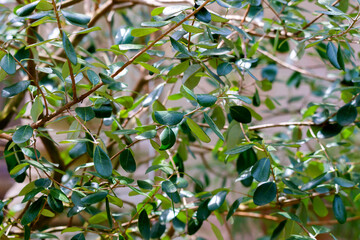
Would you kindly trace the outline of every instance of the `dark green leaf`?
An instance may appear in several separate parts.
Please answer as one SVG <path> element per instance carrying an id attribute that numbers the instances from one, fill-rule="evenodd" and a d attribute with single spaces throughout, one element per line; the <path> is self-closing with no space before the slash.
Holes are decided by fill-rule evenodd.
<path id="1" fill-rule="evenodd" d="M 89 205 L 94 204 L 100 202 L 105 199 L 108 194 L 108 192 L 106 191 L 99 191 L 97 192 L 86 196 L 81 199 L 82 204 L 86 204 Z"/>
<path id="2" fill-rule="evenodd" d="M 337 52 L 337 60 L 339 65 L 341 69 L 345 71 L 345 65 L 342 52 L 340 45 L 341 44 L 339 44 Z"/>
<path id="3" fill-rule="evenodd" d="M 92 18 L 86 15 L 73 12 L 65 11 L 63 10 L 61 11 L 66 20 L 70 22 L 71 24 L 85 28 L 87 28 L 87 25 L 90 21 L 91 19 Z"/>
<path id="4" fill-rule="evenodd" d="M 201 227 L 203 222 L 201 221 L 196 220 L 198 219 L 191 218 L 188 223 L 188 234 L 191 235 L 195 234 Z"/>
<path id="5" fill-rule="evenodd" d="M 30 206 L 26 211 L 21 220 L 21 224 L 24 225 L 26 225 L 34 221 L 42 209 L 46 201 L 44 196 L 41 197 L 33 203 Z"/>
<path id="6" fill-rule="evenodd" d="M 195 16 L 198 20 L 203 22 L 208 23 L 211 21 L 211 15 L 209 11 L 204 7 L 200 9 L 195 15 Z M 195 7 L 197 7 L 196 5 Z"/>
<path id="7" fill-rule="evenodd" d="M 341 66 L 339 64 L 337 56 L 337 50 L 334 44 L 330 41 L 327 45 L 326 53 L 329 60 L 332 65 L 336 68 L 340 70 L 341 70 Z"/>
<path id="8" fill-rule="evenodd" d="M 252 102 L 255 107 L 259 107 L 261 104 L 261 102 L 259 94 L 257 88 L 253 96 L 252 101 Z"/>
<path id="9" fill-rule="evenodd" d="M 213 211 L 221 207 L 221 206 L 224 202 L 227 194 L 229 192 L 225 191 L 221 191 L 212 197 L 208 204 L 208 209 L 211 211 Z"/>
<path id="10" fill-rule="evenodd" d="M 166 150 L 171 148 L 176 142 L 176 136 L 174 132 L 173 132 L 171 128 L 167 127 L 166 127 L 160 135 L 160 137 L 161 145 L 159 149 L 162 150 Z"/>
<path id="11" fill-rule="evenodd" d="M 22 126 L 16 130 L 13 136 L 13 141 L 18 144 L 23 143 L 27 141 L 32 137 L 33 133 L 33 129 L 28 125 L 23 125 L 25 126 Z"/>
<path id="12" fill-rule="evenodd" d="M 96 146 L 94 150 L 93 157 L 94 161 L 94 165 L 96 170 L 101 176 L 105 178 L 109 178 L 111 176 L 112 172 L 112 165 L 111 161 L 109 157 L 106 153 L 100 146 Z"/>
<path id="13" fill-rule="evenodd" d="M 7 166 L 8 172 L 10 173 L 12 169 L 13 169 L 21 163 L 19 162 L 25 159 L 25 157 L 24 155 L 18 146 L 16 145 L 13 147 L 9 149 L 9 146 L 11 142 L 8 142 L 5 147 L 4 155 Z M 28 167 L 27 166 L 24 170 L 24 172 L 20 174 L 16 174 L 19 175 L 15 177 L 15 181 L 20 183 L 24 181 L 26 177 L 26 171 Z"/>
<path id="14" fill-rule="evenodd" d="M 217 68 L 217 74 L 220 76 L 224 76 L 230 73 L 233 69 L 232 65 L 230 63 L 226 62 L 219 64 Z"/>
<path id="15" fill-rule="evenodd" d="M 24 17 L 29 15 L 34 11 L 36 7 L 39 2 L 40 1 L 36 1 L 31 3 L 30 3 L 17 9 L 16 11 L 16 15 L 21 16 L 19 17 Z"/>
<path id="16" fill-rule="evenodd" d="M 345 223 L 347 218 L 347 213 L 345 207 L 341 198 L 337 193 L 334 197 L 333 204 L 333 209 L 334 215 L 338 222 L 341 224 Z"/>
<path id="17" fill-rule="evenodd" d="M 86 143 L 84 142 L 80 142 L 76 144 L 69 152 L 69 156 L 73 159 L 74 159 L 86 153 L 87 151 Z"/>
<path id="18" fill-rule="evenodd" d="M 35 181 L 35 186 L 38 187 L 49 188 L 51 186 L 52 182 L 49 178 L 40 178 L 36 180 Z"/>
<path id="19" fill-rule="evenodd" d="M 336 115 L 336 119 L 338 123 L 342 126 L 346 126 L 352 123 L 356 120 L 358 112 L 355 106 L 351 104 L 346 104 L 339 109 Z"/>
<path id="20" fill-rule="evenodd" d="M 119 159 L 121 166 L 126 172 L 131 173 L 135 172 L 136 168 L 136 163 L 132 153 L 130 149 L 124 149 L 124 151 L 120 154 Z"/>
<path id="21" fill-rule="evenodd" d="M 211 214 L 211 212 L 208 207 L 208 202 L 209 204 L 210 199 L 208 199 L 204 201 L 199 205 L 196 215 L 197 220 L 201 221 L 205 221 Z"/>
<path id="22" fill-rule="evenodd" d="M 229 209 L 228 213 L 226 217 L 226 220 L 229 220 L 231 216 L 235 213 L 238 208 L 243 201 L 243 198 L 241 197 L 239 198 L 233 202 L 233 203 Z"/>
<path id="23" fill-rule="evenodd" d="M 175 185 L 171 181 L 167 180 L 166 180 L 161 183 L 162 191 L 166 192 L 167 193 L 173 193 L 177 191 L 177 189 Z"/>
<path id="24" fill-rule="evenodd" d="M 94 114 L 95 112 L 95 117 L 98 118 L 107 118 L 111 117 L 111 116 L 113 109 L 111 105 L 112 104 L 103 104 L 98 108 L 93 108 Z"/>
<path id="25" fill-rule="evenodd" d="M 225 152 L 225 154 L 229 154 L 229 155 L 241 153 L 246 151 L 250 149 L 255 145 L 253 144 L 244 144 L 246 145 L 242 145 L 229 150 Z"/>
<path id="26" fill-rule="evenodd" d="M 75 235 L 70 239 L 73 240 L 85 240 L 85 237 L 83 233 L 80 233 Z"/>
<path id="27" fill-rule="evenodd" d="M 147 181 L 141 180 L 137 180 L 137 183 L 140 188 L 148 190 L 152 190 L 153 186 L 152 184 Z"/>
<path id="28" fill-rule="evenodd" d="M 196 97 L 197 97 L 197 101 L 200 105 L 201 106 L 205 107 L 209 107 L 213 106 L 216 102 L 217 101 L 217 97 L 209 94 L 197 94 Z"/>
<path id="29" fill-rule="evenodd" d="M 270 175 L 270 162 L 269 158 L 263 158 L 261 159 L 255 163 L 255 164 L 252 168 L 251 173 L 254 178 L 255 179 L 259 182 L 262 182 L 267 181 Z"/>
<path id="30" fill-rule="evenodd" d="M 164 84 L 159 84 L 144 100 L 142 104 L 144 106 L 142 107 L 147 107 L 151 105 L 153 102 L 159 98 L 164 88 Z"/>
<path id="31" fill-rule="evenodd" d="M 0 64 L 1 68 L 7 73 L 10 75 L 14 74 L 16 71 L 16 63 L 13 57 L 10 53 L 8 53 L 1 59 Z"/>
<path id="32" fill-rule="evenodd" d="M 166 229 L 166 225 L 160 223 L 162 222 L 159 221 L 154 224 L 153 225 L 151 229 L 151 235 L 150 233 L 151 238 L 157 238 L 155 239 L 161 238 L 162 234 L 164 233 Z"/>
<path id="33" fill-rule="evenodd" d="M 26 90 L 30 84 L 32 82 L 28 80 L 24 81 L 21 81 L 10 86 L 6 87 L 2 90 L 2 97 L 4 97 L 6 98 L 14 96 Z"/>
<path id="34" fill-rule="evenodd" d="M 280 235 L 280 234 L 284 228 L 286 224 L 287 220 L 282 220 L 284 221 L 281 221 L 277 227 L 276 227 L 272 233 L 271 238 L 269 239 L 274 240 Z"/>
<path id="35" fill-rule="evenodd" d="M 175 125 L 179 124 L 182 120 L 184 116 L 184 114 L 179 112 L 171 111 L 155 111 L 154 115 L 157 122 L 163 125 Z"/>
<path id="36" fill-rule="evenodd" d="M 250 111 L 246 108 L 242 106 L 231 106 L 230 109 L 230 114 L 233 119 L 239 122 L 244 123 L 246 124 L 251 122 L 252 119 Z"/>
<path id="37" fill-rule="evenodd" d="M 92 108 L 93 107 L 77 107 L 75 110 L 76 114 L 83 120 L 85 121 L 89 121 L 95 117 L 95 114 Z"/>
<path id="38" fill-rule="evenodd" d="M 186 46 L 177 41 L 170 37 L 170 41 L 173 48 L 177 51 L 187 55 L 191 55 L 187 48 L 186 47 Z"/>
<path id="39" fill-rule="evenodd" d="M 254 204 L 258 205 L 259 206 L 265 205 L 269 203 L 275 199 L 277 191 L 276 186 L 277 185 L 273 182 L 267 182 L 258 186 L 255 191 L 253 197 Z"/>
<path id="40" fill-rule="evenodd" d="M 54 211 L 59 213 L 63 212 L 64 209 L 62 201 L 59 200 L 54 198 L 52 195 L 49 195 L 47 199 L 48 204 L 50 208 Z"/>
<path id="41" fill-rule="evenodd" d="M 140 233 L 144 240 L 145 239 L 150 239 L 150 221 L 147 214 L 147 213 L 145 209 L 140 213 L 138 222 L 138 226 Z"/>
<path id="42" fill-rule="evenodd" d="M 107 217 L 109 225 L 110 229 L 111 228 L 113 227 L 113 223 L 111 214 L 110 209 L 109 199 L 108 198 L 104 199 L 106 200 L 106 209 Z"/>
<path id="43" fill-rule="evenodd" d="M 54 197 L 56 199 L 60 200 L 60 201 L 69 203 L 70 201 L 67 197 L 65 193 L 58 189 L 52 187 L 51 189 L 50 187 L 50 195 Z"/>
<path id="44" fill-rule="evenodd" d="M 317 134 L 318 137 L 321 138 L 330 138 L 335 136 L 339 134 L 343 128 L 344 127 L 337 123 L 333 124 L 327 124 L 323 127 L 321 129 Z"/>
<path id="45" fill-rule="evenodd" d="M 328 180 L 328 176 L 327 174 L 329 173 L 324 173 L 320 175 L 314 179 L 308 182 L 301 187 L 301 190 L 305 191 L 310 190 L 316 187 L 327 180 Z"/>
<path id="46" fill-rule="evenodd" d="M 63 45 L 66 55 L 71 63 L 74 65 L 77 65 L 77 56 L 74 48 L 72 44 L 68 38 L 65 32 L 63 30 L 62 35 L 62 41 Z"/>
<path id="47" fill-rule="evenodd" d="M 211 118 L 204 112 L 204 118 L 206 122 L 210 127 L 215 134 L 223 141 L 225 141 L 223 134 L 221 132 L 217 126 Z"/>
<path id="48" fill-rule="evenodd" d="M 278 70 L 276 65 L 274 64 L 270 64 L 268 65 L 262 69 L 261 75 L 263 79 L 266 79 L 270 81 L 271 82 L 273 82 L 276 78 L 276 77 Z"/>

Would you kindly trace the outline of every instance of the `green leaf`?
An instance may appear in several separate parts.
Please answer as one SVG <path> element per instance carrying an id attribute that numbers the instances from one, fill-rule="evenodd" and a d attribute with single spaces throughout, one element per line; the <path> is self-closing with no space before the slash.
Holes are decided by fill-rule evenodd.
<path id="1" fill-rule="evenodd" d="M 235 154 L 236 154 L 244 152 L 250 149 L 255 145 L 253 144 L 245 144 L 229 150 L 224 153 L 226 154 L 230 154 L 228 155 Z"/>
<path id="2" fill-rule="evenodd" d="M 191 55 L 186 46 L 172 38 L 173 37 L 170 37 L 170 41 L 172 46 L 174 49 L 175 50 L 182 53 L 187 55 Z"/>
<path id="3" fill-rule="evenodd" d="M 211 198 L 208 204 L 208 208 L 211 212 L 212 211 L 216 210 L 221 207 L 224 202 L 228 192 L 226 191 L 221 191 L 219 192 Z"/>
<path id="4" fill-rule="evenodd" d="M 328 210 L 321 198 L 317 196 L 317 197 L 314 198 L 312 204 L 313 202 L 313 209 L 316 214 L 320 217 L 324 217 L 328 215 Z"/>
<path id="5" fill-rule="evenodd" d="M 171 148 L 176 142 L 176 136 L 174 132 L 173 132 L 171 128 L 167 127 L 166 127 L 162 133 L 161 132 L 160 137 L 161 145 L 159 149 L 162 150 L 166 150 Z"/>
<path id="6" fill-rule="evenodd" d="M 246 124 L 251 122 L 252 119 L 250 111 L 246 108 L 242 106 L 231 106 L 230 109 L 230 114 L 233 119 L 239 122 L 244 123 Z"/>
<path id="7" fill-rule="evenodd" d="M 162 235 L 165 231 L 166 229 L 166 225 L 161 223 L 160 221 L 159 221 L 154 224 L 153 225 L 151 229 L 151 238 L 160 239 Z"/>
<path id="8" fill-rule="evenodd" d="M 153 186 L 152 184 L 147 181 L 141 180 L 137 180 L 137 185 L 141 188 L 147 190 L 152 190 Z"/>
<path id="9" fill-rule="evenodd" d="M 23 173 L 28 169 L 29 163 L 22 163 L 20 164 L 19 164 L 12 168 L 12 169 L 9 173 L 12 178 L 16 178 L 17 177 Z"/>
<path id="10" fill-rule="evenodd" d="M 159 30 L 158 28 L 135 28 L 131 30 L 131 35 L 134 37 L 142 37 L 150 34 L 155 32 Z"/>
<path id="11" fill-rule="evenodd" d="M 324 173 L 318 176 L 314 179 L 308 182 L 301 187 L 301 190 L 305 191 L 310 190 L 316 187 L 327 180 L 327 175 L 328 177 L 327 173 Z"/>
<path id="12" fill-rule="evenodd" d="M 206 199 L 208 200 L 203 201 L 199 206 L 197 210 L 196 216 L 197 220 L 202 221 L 208 220 L 206 219 L 211 215 L 211 211 L 208 208 L 208 204 L 210 200 L 211 199 Z"/>
<path id="13" fill-rule="evenodd" d="M 34 101 L 33 105 L 32 105 L 30 114 L 32 118 L 33 121 L 36 122 L 43 111 L 43 105 L 41 100 L 39 96 L 37 96 Z"/>
<path id="14" fill-rule="evenodd" d="M 89 121 L 95 117 L 95 114 L 92 108 L 93 107 L 77 107 L 75 110 L 76 114 L 83 120 L 85 121 Z"/>
<path id="15" fill-rule="evenodd" d="M 70 22 L 71 24 L 85 28 L 87 28 L 87 24 L 90 22 L 91 18 L 92 17 L 83 14 L 72 12 L 61 10 L 62 13 L 66 20 Z M 76 65 L 75 63 L 74 65 Z"/>
<path id="16" fill-rule="evenodd" d="M 230 73 L 233 69 L 232 65 L 230 63 L 226 62 L 219 64 L 217 68 L 217 74 L 220 76 L 224 76 Z"/>
<path id="17" fill-rule="evenodd" d="M 211 141 L 210 137 L 206 134 L 196 122 L 190 118 L 187 118 L 186 122 L 191 130 L 193 134 L 194 134 L 202 141 L 207 143 Z"/>
<path id="18" fill-rule="evenodd" d="M 135 172 L 136 168 L 136 163 L 132 153 L 130 149 L 124 149 L 121 153 L 119 157 L 119 160 L 122 167 L 126 172 L 131 173 Z"/>
<path id="19" fill-rule="evenodd" d="M 217 97 L 209 94 L 199 94 L 195 95 L 197 96 L 197 101 L 200 105 L 201 106 L 205 107 L 209 107 L 213 106 L 216 102 L 217 101 Z"/>
<path id="20" fill-rule="evenodd" d="M 93 157 L 94 161 L 94 165 L 96 170 L 101 176 L 105 178 L 109 178 L 111 176 L 112 172 L 112 164 L 110 159 L 106 152 L 99 146 L 96 146 L 94 150 Z"/>
<path id="21" fill-rule="evenodd" d="M 142 104 L 144 106 L 142 107 L 147 107 L 151 105 L 153 102 L 159 98 L 164 88 L 164 84 L 166 83 L 161 83 L 163 84 L 159 84 L 145 99 Z"/>
<path id="22" fill-rule="evenodd" d="M 355 106 L 349 103 L 341 107 L 338 111 L 336 115 L 336 119 L 338 123 L 342 126 L 346 126 L 352 123 L 356 120 L 358 112 Z"/>
<path id="23" fill-rule="evenodd" d="M 204 7 L 200 9 L 195 15 L 195 16 L 198 20 L 206 23 L 210 23 L 211 21 L 211 15 L 209 11 Z M 196 8 L 199 6 L 195 5 L 195 9 Z"/>
<path id="24" fill-rule="evenodd" d="M 184 114 L 179 112 L 171 111 L 155 111 L 154 114 L 154 116 L 157 122 L 163 125 L 175 125 L 179 124 L 182 120 L 184 116 Z"/>
<path id="25" fill-rule="evenodd" d="M 59 213 L 63 212 L 64 209 L 62 201 L 59 200 L 54 198 L 52 195 L 49 195 L 47 199 L 48 204 L 50 208 L 54 211 Z"/>
<path id="26" fill-rule="evenodd" d="M 8 74 L 11 75 L 15 73 L 16 71 L 16 63 L 13 57 L 10 53 L 8 53 L 1 59 L 0 64 L 1 68 Z"/>
<path id="27" fill-rule="evenodd" d="M 54 197 L 54 198 L 59 200 L 63 202 L 69 203 L 70 201 L 66 195 L 65 193 L 58 189 L 54 188 L 50 188 L 50 195 Z"/>
<path id="28" fill-rule="evenodd" d="M 90 205 L 93 204 L 100 202 L 105 199 L 108 194 L 108 191 L 98 191 L 98 192 L 88 195 L 82 198 L 81 199 L 81 203 L 84 204 Z"/>
<path id="29" fill-rule="evenodd" d="M 182 25 L 183 29 L 188 32 L 191 33 L 200 33 L 204 32 L 204 29 L 199 28 L 191 25 L 183 24 Z"/>
<path id="30" fill-rule="evenodd" d="M 206 122 L 210 127 L 215 134 L 223 141 L 225 141 L 224 137 L 223 135 L 219 129 L 210 117 L 211 116 L 208 116 L 204 111 L 204 118 Z"/>
<path id="31" fill-rule="evenodd" d="M 140 213 L 138 221 L 138 226 L 140 233 L 143 238 L 147 240 L 150 239 L 150 221 L 147 214 L 146 210 L 145 209 Z"/>
<path id="32" fill-rule="evenodd" d="M 79 233 L 75 235 L 70 239 L 73 240 L 86 240 L 85 237 L 86 236 L 82 233 Z"/>
<path id="33" fill-rule="evenodd" d="M 30 206 L 26 211 L 21 220 L 21 224 L 24 225 L 26 225 L 34 221 L 39 214 L 43 207 L 46 201 L 44 196 L 41 197 L 33 203 Z"/>
<path id="34" fill-rule="evenodd" d="M 167 193 L 173 193 L 177 192 L 177 189 L 173 182 L 170 181 L 170 180 L 166 180 L 161 183 L 162 191 L 166 192 Z"/>
<path id="35" fill-rule="evenodd" d="M 214 224 L 210 222 L 211 226 L 211 228 L 213 231 L 215 235 L 217 240 L 224 240 L 223 235 L 222 237 L 222 233 L 218 227 Z"/>
<path id="36" fill-rule="evenodd" d="M 154 9 L 151 11 L 151 16 L 156 16 L 161 14 L 165 8 L 166 7 L 158 7 Z"/>
<path id="37" fill-rule="evenodd" d="M 349 188 L 355 186 L 355 183 L 347 179 L 339 177 L 335 177 L 334 182 L 335 180 L 335 183 L 343 187 Z"/>
<path id="38" fill-rule="evenodd" d="M 254 178 L 255 179 L 259 182 L 262 182 L 267 181 L 270 175 L 270 162 L 269 158 L 263 158 L 261 159 L 255 163 L 255 164 L 252 168 L 251 173 Z"/>
<path id="39" fill-rule="evenodd" d="M 74 48 L 72 44 L 68 38 L 65 32 L 63 30 L 62 35 L 62 41 L 63 45 L 66 55 L 71 63 L 74 65 L 77 65 L 77 56 Z"/>
<path id="40" fill-rule="evenodd" d="M 328 58 L 331 64 L 336 68 L 340 70 L 341 70 L 341 67 L 338 61 L 337 54 L 338 56 L 337 50 L 334 44 L 330 41 L 327 45 L 326 52 Z"/>
<path id="41" fill-rule="evenodd" d="M 231 216 L 235 213 L 238 208 L 243 201 L 243 198 L 241 197 L 239 198 L 233 202 L 233 203 L 229 209 L 228 213 L 226 217 L 226 220 L 229 220 Z"/>
<path id="42" fill-rule="evenodd" d="M 273 182 L 265 182 L 267 183 L 263 183 L 257 187 L 254 193 L 253 198 L 254 204 L 258 205 L 259 206 L 265 205 L 269 203 L 275 199 L 277 191 L 276 186 L 277 185 Z"/>
<path id="43" fill-rule="evenodd" d="M 337 135 L 341 132 L 343 128 L 344 127 L 337 123 L 333 124 L 327 124 L 323 127 L 321 129 L 317 134 L 318 137 L 321 138 L 329 138 L 333 137 Z"/>
<path id="44" fill-rule="evenodd" d="M 35 1 L 17 9 L 15 13 L 17 13 L 15 14 L 21 17 L 24 17 L 29 15 L 34 11 L 36 7 L 39 2 L 40 1 Z"/>
<path id="45" fill-rule="evenodd" d="M 17 129 L 14 134 L 12 139 L 13 139 L 14 142 L 18 144 L 23 143 L 29 140 L 33 135 L 33 129 L 28 125 L 24 125 Z"/>
<path id="46" fill-rule="evenodd" d="M 189 64 L 189 60 L 186 60 L 186 61 L 179 63 L 181 64 L 176 65 L 168 72 L 167 76 L 174 76 L 178 75 L 182 73 L 186 70 L 187 70 L 190 65 Z"/>
<path id="47" fill-rule="evenodd" d="M 272 233 L 271 237 L 270 239 L 272 240 L 277 239 L 277 238 L 285 227 L 287 220 L 282 220 L 284 221 L 281 221 L 277 227 L 276 227 Z"/>
<path id="48" fill-rule="evenodd" d="M 149 70 L 149 71 L 154 73 L 156 74 L 160 74 L 160 70 L 149 64 L 142 62 L 138 63 L 146 69 Z"/>
<path id="49" fill-rule="evenodd" d="M 337 193 L 334 197 L 333 204 L 333 209 L 334 215 L 338 222 L 341 224 L 345 223 L 347 218 L 347 213 L 345 207 L 341 198 Z"/>
<path id="50" fill-rule="evenodd" d="M 339 65 L 341 69 L 345 71 L 345 65 L 343 56 L 342 51 L 339 43 L 337 53 L 337 60 Z"/>
<path id="51" fill-rule="evenodd" d="M 191 235 L 195 234 L 201 227 L 203 222 L 201 221 L 196 220 L 198 219 L 191 218 L 188 222 L 188 234 Z"/>
<path id="52" fill-rule="evenodd" d="M 97 85 L 100 81 L 100 79 L 98 75 L 92 70 L 90 70 L 90 69 L 86 71 L 88 77 L 90 81 L 93 85 Z"/>
<path id="53" fill-rule="evenodd" d="M 10 86 L 6 87 L 2 90 L 2 97 L 7 98 L 14 96 L 26 90 L 30 84 L 32 82 L 28 80 L 25 81 L 21 81 Z"/>

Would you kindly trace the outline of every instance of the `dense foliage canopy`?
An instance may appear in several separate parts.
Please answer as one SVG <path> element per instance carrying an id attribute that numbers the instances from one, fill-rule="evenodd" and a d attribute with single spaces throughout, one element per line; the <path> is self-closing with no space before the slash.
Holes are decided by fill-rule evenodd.
<path id="1" fill-rule="evenodd" d="M 359 37 L 360 2 L 345 0 L 198 0 L 93 0 L 15 0 L 0 4 L 0 75 L 3 109 L 0 113 L 0 140 L 5 143 L 2 161 L 6 161 L 9 174 L 17 183 L 15 192 L 9 192 L 0 203 L 0 239 L 151 239 L 196 239 L 239 239 L 247 236 L 253 239 L 359 239 L 360 233 L 357 222 L 360 218 L 359 129 L 358 110 L 360 106 Z"/>

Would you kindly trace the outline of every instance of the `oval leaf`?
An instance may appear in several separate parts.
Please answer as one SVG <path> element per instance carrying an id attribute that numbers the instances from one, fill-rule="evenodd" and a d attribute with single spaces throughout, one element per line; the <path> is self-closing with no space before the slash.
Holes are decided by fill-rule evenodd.
<path id="1" fill-rule="evenodd" d="M 174 132 L 173 132 L 171 128 L 167 127 L 166 127 L 162 133 L 161 132 L 160 137 L 161 145 L 159 149 L 162 150 L 166 150 L 171 148 L 176 142 L 176 136 Z"/>
<path id="2" fill-rule="evenodd" d="M 337 56 L 337 49 L 333 43 L 331 42 L 330 41 L 327 45 L 326 52 L 328 58 L 331 64 L 336 68 L 340 70 L 341 70 L 341 66 L 339 64 Z"/>
<path id="3" fill-rule="evenodd" d="M 131 30 L 131 35 L 134 37 L 142 37 L 150 34 L 155 32 L 159 30 L 158 28 L 136 28 Z"/>
<path id="4" fill-rule="evenodd" d="M 2 97 L 4 97 L 6 98 L 14 96 L 26 90 L 30 84 L 32 82 L 28 80 L 25 81 L 22 81 L 14 84 L 10 86 L 6 87 L 2 90 Z"/>
<path id="5" fill-rule="evenodd" d="M 13 141 L 18 144 L 23 143 L 27 141 L 32 137 L 33 133 L 33 129 L 28 125 L 23 125 L 25 126 L 22 126 L 16 130 L 13 136 Z"/>
<path id="6" fill-rule="evenodd" d="M 33 2 L 17 9 L 15 13 L 17 13 L 15 14 L 21 17 L 24 17 L 29 15 L 34 11 L 36 7 L 39 2 L 40 1 L 37 1 Z"/>
<path id="7" fill-rule="evenodd" d="M 241 106 L 231 106 L 230 109 L 230 114 L 233 119 L 239 122 L 244 123 L 246 124 L 251 122 L 252 119 L 250 111 L 246 108 Z"/>
<path id="8" fill-rule="evenodd" d="M 109 178 L 111 176 L 112 172 L 112 165 L 111 161 L 109 157 L 106 153 L 101 147 L 97 146 L 96 146 L 94 150 L 93 157 L 94 161 L 94 165 L 96 170 L 101 176 L 105 178 Z"/>
<path id="9" fill-rule="evenodd" d="M 105 199 L 108 194 L 108 192 L 106 191 L 100 191 L 95 193 L 94 193 L 82 198 L 81 201 L 83 204 L 87 204 L 89 205 L 94 204 L 100 202 Z"/>
<path id="10" fill-rule="evenodd" d="M 334 197 L 333 204 L 333 209 L 334 215 L 338 222 L 341 224 L 345 223 L 347 218 L 347 215 L 345 207 L 341 198 L 339 195 L 335 195 Z"/>
<path id="11" fill-rule="evenodd" d="M 352 123 L 356 120 L 358 112 L 355 106 L 351 104 L 346 104 L 339 109 L 336 115 L 336 119 L 338 123 L 342 126 L 346 126 Z"/>
<path id="12" fill-rule="evenodd" d="M 89 16 L 82 14 L 66 11 L 63 10 L 61 11 L 66 20 L 70 22 L 71 24 L 86 28 L 87 28 L 87 24 L 89 23 L 91 19 Z"/>
<path id="13" fill-rule="evenodd" d="M 174 125 L 178 124 L 182 121 L 184 114 L 179 112 L 171 111 L 155 111 L 154 115 L 157 122 L 163 125 Z"/>
<path id="14" fill-rule="evenodd" d="M 270 162 L 269 158 L 263 158 L 261 159 L 255 163 L 255 164 L 252 168 L 251 173 L 254 178 L 255 179 L 259 182 L 262 182 L 267 181 L 270 175 Z"/>
<path id="15" fill-rule="evenodd" d="M 87 121 L 88 121 L 94 118 L 95 116 L 95 114 L 92 108 L 93 107 L 77 107 L 75 110 L 76 113 L 82 120 Z"/>
<path id="16" fill-rule="evenodd" d="M 122 167 L 126 172 L 131 173 L 135 172 L 136 168 L 136 163 L 132 153 L 130 149 L 125 149 L 120 155 L 119 157 L 120 163 Z"/>
<path id="17" fill-rule="evenodd" d="M 187 118 L 186 122 L 193 133 L 202 141 L 207 143 L 211 141 L 210 137 L 205 133 L 197 123 L 190 118 Z"/>
<path id="18" fill-rule="evenodd" d="M 138 222 L 138 226 L 140 233 L 144 240 L 145 239 L 150 239 L 150 221 L 147 214 L 147 213 L 145 209 L 140 213 Z"/>
<path id="19" fill-rule="evenodd" d="M 63 45 L 66 55 L 71 63 L 74 65 L 77 65 L 77 57 L 76 53 L 72 44 L 68 38 L 65 32 L 63 31 L 62 41 Z"/>
<path id="20" fill-rule="evenodd" d="M 209 94 L 197 94 L 197 101 L 201 106 L 205 107 L 209 107 L 213 106 L 216 102 L 217 101 L 217 97 Z"/>
<path id="21" fill-rule="evenodd" d="M 275 199 L 277 191 L 276 186 L 277 185 L 273 182 L 267 182 L 258 186 L 255 191 L 253 197 L 254 204 L 258 205 L 259 206 L 265 205 L 269 203 Z"/>
<path id="22" fill-rule="evenodd" d="M 224 202 L 227 194 L 229 192 L 225 191 L 221 191 L 212 197 L 208 204 L 208 209 L 211 211 L 213 211 L 221 207 L 221 206 Z"/>
<path id="23" fill-rule="evenodd" d="M 33 203 L 32 203 L 23 216 L 21 220 L 21 224 L 24 225 L 26 225 L 34 221 L 42 209 L 45 202 L 45 197 L 40 197 L 40 198 Z"/>
<path id="24" fill-rule="evenodd" d="M 16 71 L 16 63 L 13 57 L 10 53 L 8 53 L 1 59 L 0 64 L 1 68 L 7 73 L 10 75 L 14 74 Z"/>

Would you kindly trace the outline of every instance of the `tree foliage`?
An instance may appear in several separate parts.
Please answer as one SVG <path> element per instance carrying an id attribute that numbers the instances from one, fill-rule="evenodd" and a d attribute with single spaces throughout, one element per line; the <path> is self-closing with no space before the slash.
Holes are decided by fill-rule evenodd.
<path id="1" fill-rule="evenodd" d="M 252 231 L 264 239 L 315 239 L 324 233 L 335 238 L 357 239 L 360 233 L 355 224 L 359 219 L 360 179 L 358 163 L 358 110 L 360 99 L 358 57 L 359 32 L 357 25 L 360 15 L 359 2 L 346 0 L 322 1 L 255 0 L 151 1 L 20 0 L 0 5 L 0 67 L 1 95 L 5 103 L 0 115 L 0 138 L 6 141 L 3 158 L 6 162 L 9 174 L 21 187 L 17 196 L 8 196 L 0 202 L 0 236 L 5 239 L 40 239 L 62 238 L 61 234 L 71 235 L 71 239 L 86 239 L 94 235 L 103 239 L 170 239 L 200 234 L 211 239 L 230 239 L 230 235 L 239 237 L 240 232 Z M 17 126 L 9 124 L 15 119 L 21 120 Z M 214 232 L 201 232 L 206 226 Z"/>

